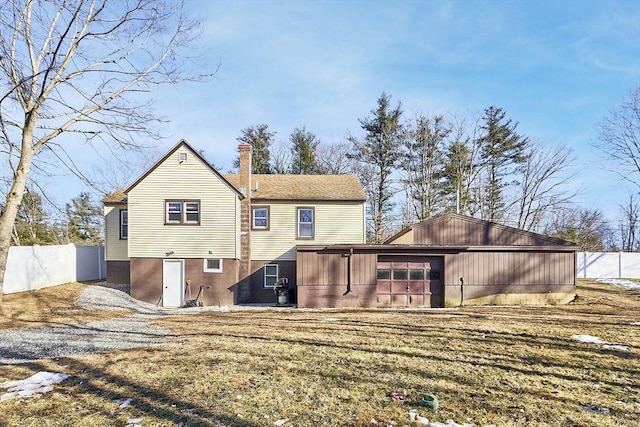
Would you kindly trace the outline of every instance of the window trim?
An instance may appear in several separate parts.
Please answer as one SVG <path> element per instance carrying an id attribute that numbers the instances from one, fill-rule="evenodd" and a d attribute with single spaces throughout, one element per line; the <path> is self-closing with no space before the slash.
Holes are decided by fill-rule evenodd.
<path id="1" fill-rule="evenodd" d="M 194 201 L 190 200 L 192 201 L 184 201 L 183 204 L 183 212 L 184 210 L 183 219 L 183 223 L 186 224 L 199 225 L 200 223 L 201 210 L 200 207 L 200 201 Z M 196 212 L 197 216 L 197 220 L 195 221 L 189 220 L 187 219 L 189 214 L 193 214 L 193 211 L 189 212 L 190 211 L 186 208 L 190 204 L 196 204 L 197 210 Z"/>
<path id="2" fill-rule="evenodd" d="M 203 272 L 210 273 L 222 273 L 223 271 L 223 259 L 221 258 L 205 258 L 203 259 L 204 263 L 203 268 Z M 219 262 L 219 268 L 215 269 L 208 268 L 208 264 L 207 261 L 209 260 L 218 260 Z"/>
<path id="3" fill-rule="evenodd" d="M 315 240 L 315 224 L 316 220 L 315 211 L 315 207 L 309 206 L 300 206 L 296 208 L 296 239 L 301 240 Z M 302 236 L 300 233 L 300 227 L 301 223 L 300 220 L 300 210 L 311 210 L 312 214 L 311 229 L 311 236 Z M 309 224 L 305 222 L 304 224 Z"/>
<path id="4" fill-rule="evenodd" d="M 255 205 L 257 206 L 252 206 L 251 213 L 251 229 L 254 230 L 262 230 L 269 231 L 270 227 L 270 206 L 268 205 Z M 266 225 L 265 227 L 257 226 L 255 224 L 255 210 L 259 210 L 257 209 L 262 209 L 266 210 Z"/>
<path id="5" fill-rule="evenodd" d="M 202 212 L 201 207 L 201 201 L 198 199 L 164 199 L 164 225 L 200 225 Z M 198 221 L 187 221 L 187 203 L 197 203 L 198 211 L 197 210 L 198 217 Z M 169 205 L 172 203 L 180 203 L 180 220 L 169 220 Z"/>
<path id="6" fill-rule="evenodd" d="M 265 264 L 263 267 L 264 272 L 263 275 L 263 287 L 271 289 L 274 288 L 276 283 L 277 283 L 279 275 L 279 265 L 277 264 Z M 275 279 L 276 279 L 273 285 L 268 285 L 267 282 L 267 277 L 274 277 L 274 275 L 267 275 L 267 267 L 275 267 L 276 269 Z"/>
<path id="7" fill-rule="evenodd" d="M 122 240 L 127 240 L 128 238 L 128 209 L 119 209 L 119 239 Z M 126 230 L 127 230 L 126 234 L 123 233 L 123 225 L 126 226 Z M 126 214 L 126 221 L 123 221 L 123 213 Z M 123 222 L 127 222 L 124 225 Z"/>

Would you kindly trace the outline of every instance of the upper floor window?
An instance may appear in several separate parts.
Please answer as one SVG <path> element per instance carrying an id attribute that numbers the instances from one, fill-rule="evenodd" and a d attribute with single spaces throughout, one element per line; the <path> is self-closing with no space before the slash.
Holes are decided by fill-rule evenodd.
<path id="1" fill-rule="evenodd" d="M 310 207 L 298 207 L 297 210 L 297 238 L 302 239 L 314 239 L 314 221 L 315 213 L 314 208 Z"/>
<path id="2" fill-rule="evenodd" d="M 254 206 L 252 209 L 252 229 L 256 229 L 269 230 L 269 206 Z"/>
<path id="3" fill-rule="evenodd" d="M 194 200 L 174 200 L 170 201 L 165 201 L 165 224 L 188 224 L 199 225 L 200 221 L 200 201 Z"/>
<path id="4" fill-rule="evenodd" d="M 124 209 L 122 209 L 121 211 L 120 209 L 119 235 L 120 239 L 127 239 L 128 237 L 128 211 Z"/>

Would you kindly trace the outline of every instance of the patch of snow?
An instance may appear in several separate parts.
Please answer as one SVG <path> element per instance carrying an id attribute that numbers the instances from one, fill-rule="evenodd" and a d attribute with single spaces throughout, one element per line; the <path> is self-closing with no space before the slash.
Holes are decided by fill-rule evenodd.
<path id="1" fill-rule="evenodd" d="M 640 326 L 640 322 L 634 322 L 630 324 L 633 326 Z"/>
<path id="2" fill-rule="evenodd" d="M 610 284 L 621 287 L 627 289 L 640 289 L 640 283 L 634 281 L 621 279 L 605 278 L 600 278 L 595 280 L 598 281 L 596 282 Z"/>
<path id="3" fill-rule="evenodd" d="M 571 338 L 578 341 L 583 343 L 600 344 L 608 344 L 607 342 L 603 341 L 599 338 L 594 336 L 589 335 L 585 335 L 579 334 L 581 335 L 575 335 L 571 336 Z"/>
<path id="4" fill-rule="evenodd" d="M 629 347 L 624 345 L 610 344 L 606 344 L 601 347 L 605 349 L 610 349 L 622 351 L 628 351 L 629 349 Z"/>
<path id="5" fill-rule="evenodd" d="M 597 337 L 589 335 L 572 335 L 571 338 L 580 342 L 584 343 L 601 345 L 603 349 L 610 349 L 622 351 L 628 351 L 629 347 L 625 345 L 611 343 L 604 341 Z"/>
<path id="6" fill-rule="evenodd" d="M 126 427 L 133 427 L 140 426 L 142 422 L 142 418 L 132 418 L 127 420 L 127 424 Z"/>
<path id="7" fill-rule="evenodd" d="M 473 424 L 458 424 L 452 420 L 448 420 L 444 423 L 436 422 L 430 422 L 428 418 L 420 416 L 414 408 L 413 410 L 409 411 L 409 416 L 411 421 L 414 422 L 414 421 L 422 425 L 429 427 L 473 427 Z"/>
<path id="8" fill-rule="evenodd" d="M 431 422 L 425 425 L 428 427 L 473 427 L 473 425 L 469 424 L 459 424 L 455 422 L 452 420 L 448 420 L 444 423 L 436 422 Z"/>
<path id="9" fill-rule="evenodd" d="M 128 399 L 119 399 L 115 400 L 115 403 L 119 405 L 120 408 L 125 408 L 130 407 L 132 399 L 130 398 L 126 398 Z"/>
<path id="10" fill-rule="evenodd" d="M 28 378 L 23 380 L 10 381 L 0 384 L 0 388 L 8 389 L 8 392 L 1 395 L 0 398 L 0 402 L 17 397 L 30 398 L 34 398 L 53 390 L 50 384 L 56 384 L 61 382 L 68 378 L 68 374 L 45 372 L 40 372 Z"/>
<path id="11" fill-rule="evenodd" d="M 280 427 L 287 423 L 288 419 L 279 419 L 273 423 L 276 427 Z"/>
<path id="12" fill-rule="evenodd" d="M 335 318 L 326 318 L 325 321 L 334 322 L 338 321 L 341 319 Z"/>

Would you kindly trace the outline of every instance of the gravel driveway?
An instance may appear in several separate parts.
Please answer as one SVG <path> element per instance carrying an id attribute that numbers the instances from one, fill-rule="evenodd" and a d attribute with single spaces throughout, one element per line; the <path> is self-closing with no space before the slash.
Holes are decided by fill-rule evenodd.
<path id="1" fill-rule="evenodd" d="M 167 311 L 150 304 L 133 299 L 118 286 L 107 287 L 95 285 L 85 287 L 78 299 L 77 305 L 87 309 L 114 310 L 129 310 L 135 313 L 127 316 L 75 325 L 63 325 L 8 329 L 0 330 L 0 365 L 25 363 L 44 358 L 55 358 L 76 355 L 84 355 L 99 352 L 132 348 L 163 343 L 170 332 L 163 328 L 153 325 L 149 321 L 167 313 Z"/>
<path id="2" fill-rule="evenodd" d="M 133 348 L 164 343 L 171 332 L 163 328 L 151 324 L 150 320 L 169 314 L 195 314 L 207 311 L 263 310 L 274 308 L 267 306 L 238 307 L 196 307 L 173 309 L 167 309 L 134 299 L 129 294 L 129 286 L 101 283 L 84 287 L 75 304 L 89 310 L 127 310 L 135 313 L 122 317 L 74 325 L 63 325 L 8 329 L 0 329 L 0 365 L 25 363 L 40 359 L 54 358 Z"/>

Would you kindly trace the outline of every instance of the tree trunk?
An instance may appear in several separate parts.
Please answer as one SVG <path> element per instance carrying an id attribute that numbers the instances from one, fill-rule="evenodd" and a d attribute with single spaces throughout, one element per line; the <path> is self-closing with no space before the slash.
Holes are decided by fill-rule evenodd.
<path id="1" fill-rule="evenodd" d="M 4 285 L 4 281 L 9 251 L 11 244 L 11 238 L 18 210 L 22 200 L 26 185 L 27 178 L 34 154 L 32 143 L 33 126 L 29 126 L 27 122 L 24 129 L 22 140 L 22 151 L 19 164 L 15 171 L 11 188 L 7 194 L 5 205 L 0 217 L 0 308 L 2 305 L 2 300 Z"/>

